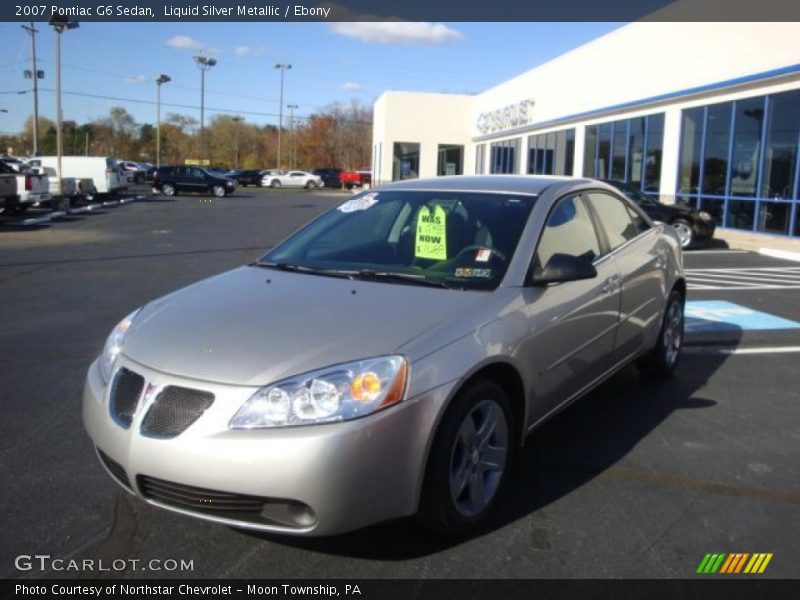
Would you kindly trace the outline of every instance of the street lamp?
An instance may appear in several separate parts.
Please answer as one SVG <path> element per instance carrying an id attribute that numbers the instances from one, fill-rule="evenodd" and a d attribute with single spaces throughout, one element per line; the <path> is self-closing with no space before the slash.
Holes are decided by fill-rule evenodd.
<path id="1" fill-rule="evenodd" d="M 290 111 L 290 155 L 289 153 L 290 161 L 290 168 L 296 168 L 295 160 L 294 139 L 293 131 L 294 125 L 294 110 L 300 107 L 296 104 L 288 104 L 287 107 Z"/>
<path id="2" fill-rule="evenodd" d="M 278 138 L 277 161 L 277 168 L 281 169 L 281 133 L 283 121 L 282 120 L 283 99 L 284 81 L 284 77 L 285 71 L 292 68 L 292 64 L 276 64 L 274 68 L 280 70 L 281 74 L 280 81 L 279 114 Z"/>
<path id="3" fill-rule="evenodd" d="M 200 135 L 201 154 L 200 158 L 201 162 L 205 156 L 204 120 L 204 84 L 205 72 L 217 64 L 217 60 L 213 58 L 210 58 L 200 55 L 192 57 L 193 58 L 201 72 L 201 112 Z"/>
<path id="4" fill-rule="evenodd" d="M 51 17 L 48 23 L 52 26 L 56 35 L 56 122 L 57 144 L 57 193 L 63 204 L 62 159 L 63 152 L 62 139 L 62 121 L 61 98 L 61 36 L 65 30 L 75 29 L 79 27 L 79 23 L 74 21 L 70 21 L 67 17 L 55 14 Z"/>
<path id="5" fill-rule="evenodd" d="M 239 169 L 239 123 L 244 119 L 239 116 L 233 116 L 232 121 L 234 122 L 235 134 L 235 169 Z"/>
<path id="6" fill-rule="evenodd" d="M 160 145 L 161 141 L 160 126 L 161 123 L 160 118 L 160 100 L 161 94 L 160 89 L 163 84 L 171 81 L 171 78 L 166 75 L 162 74 L 157 77 L 155 81 L 157 85 L 157 138 L 156 142 L 157 146 L 156 167 L 160 168 L 161 152 Z"/>

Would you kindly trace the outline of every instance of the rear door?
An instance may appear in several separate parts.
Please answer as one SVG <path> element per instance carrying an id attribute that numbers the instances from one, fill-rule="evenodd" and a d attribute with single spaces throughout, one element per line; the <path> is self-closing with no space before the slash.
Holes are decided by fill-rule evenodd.
<path id="1" fill-rule="evenodd" d="M 527 336 L 521 344 L 521 359 L 532 374 L 534 402 L 531 416 L 537 421 L 589 386 L 613 366 L 612 354 L 619 315 L 618 271 L 597 230 L 585 200 L 579 192 L 560 198 L 550 213 L 534 254 L 532 272 L 540 271 L 554 254 L 559 253 L 578 257 L 594 264 L 598 274 L 594 279 L 557 283 L 542 287 L 526 287 L 523 292 Z"/>
<path id="2" fill-rule="evenodd" d="M 626 359 L 637 353 L 660 322 L 660 314 L 665 296 L 666 277 L 663 267 L 667 257 L 660 245 L 657 230 L 651 226 L 631 204 L 608 192 L 598 190 L 586 192 L 586 197 L 619 271 L 621 291 L 620 304 L 620 323 L 615 344 L 615 355 L 617 362 Z"/>

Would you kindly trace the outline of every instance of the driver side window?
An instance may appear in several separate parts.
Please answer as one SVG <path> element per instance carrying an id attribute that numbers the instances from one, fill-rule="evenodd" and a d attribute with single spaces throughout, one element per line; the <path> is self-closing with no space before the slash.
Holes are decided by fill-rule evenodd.
<path id="1" fill-rule="evenodd" d="M 535 257 L 535 268 L 538 272 L 543 268 L 554 254 L 560 253 L 582 258 L 591 262 L 600 255 L 600 246 L 591 217 L 579 193 L 560 199 L 550 214 L 540 238 Z"/>

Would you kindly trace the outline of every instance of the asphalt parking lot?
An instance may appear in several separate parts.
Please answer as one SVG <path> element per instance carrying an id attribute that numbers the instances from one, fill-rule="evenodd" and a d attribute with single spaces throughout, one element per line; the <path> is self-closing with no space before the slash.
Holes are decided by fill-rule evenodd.
<path id="1" fill-rule="evenodd" d="M 397 521 L 332 539 L 299 539 L 251 534 L 153 509 L 130 498 L 102 471 L 81 423 L 80 395 L 86 370 L 116 322 L 137 306 L 187 284 L 253 260 L 301 224 L 348 197 L 342 194 L 245 189 L 230 198 L 148 196 L 126 205 L 112 205 L 36 225 L 23 225 L 18 218 L 0 220 L 0 385 L 3 414 L 0 424 L 0 514 L 5 515 L 0 545 L 0 577 L 75 576 L 79 573 L 16 571 L 13 558 L 21 554 L 45 554 L 65 559 L 192 559 L 192 572 L 124 572 L 128 576 L 324 578 L 371 577 L 445 578 L 692 577 L 707 552 L 766 552 L 775 554 L 763 577 L 795 577 L 800 547 L 796 524 L 800 522 L 800 417 L 797 367 L 800 345 L 800 264 L 725 249 L 688 252 L 689 298 L 686 351 L 672 380 L 653 382 L 629 367 L 542 427 L 529 440 L 519 460 L 506 498 L 488 526 L 467 540 L 441 539 Z M 109 574 L 84 572 L 83 578 Z"/>

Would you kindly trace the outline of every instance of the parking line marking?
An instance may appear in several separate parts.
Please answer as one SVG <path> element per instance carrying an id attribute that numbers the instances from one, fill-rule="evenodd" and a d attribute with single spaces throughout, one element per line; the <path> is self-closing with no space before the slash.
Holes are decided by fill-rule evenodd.
<path id="1" fill-rule="evenodd" d="M 690 354 L 712 354 L 735 355 L 750 355 L 777 354 L 800 353 L 800 346 L 785 346 L 763 347 L 756 347 L 748 348 L 724 346 L 688 346 L 683 349 Z"/>

